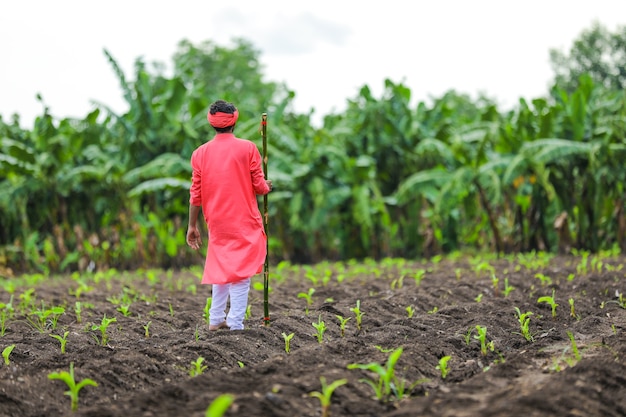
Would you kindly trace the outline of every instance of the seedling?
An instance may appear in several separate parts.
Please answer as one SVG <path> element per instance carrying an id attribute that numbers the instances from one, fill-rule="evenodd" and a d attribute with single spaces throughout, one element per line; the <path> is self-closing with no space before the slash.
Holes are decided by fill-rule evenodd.
<path id="1" fill-rule="evenodd" d="M 169 313 L 171 317 L 174 317 L 174 309 L 171 303 L 168 303 L 169 307 Z"/>
<path id="2" fill-rule="evenodd" d="M 442 379 L 445 379 L 449 371 L 447 366 L 448 362 L 451 358 L 451 356 L 443 356 L 443 357 L 439 359 L 439 363 L 436 367 L 437 370 L 440 370 L 441 375 Z"/>
<path id="3" fill-rule="evenodd" d="M 314 391 L 308 394 L 319 399 L 322 411 L 322 417 L 330 417 L 330 413 L 331 399 L 332 395 L 337 388 L 347 383 L 349 381 L 346 379 L 341 379 L 333 381 L 330 385 L 327 385 L 325 377 L 321 375 L 320 379 L 322 392 Z"/>
<path id="4" fill-rule="evenodd" d="M 499 287 L 498 285 L 500 280 L 499 279 L 496 275 L 492 273 L 491 275 L 492 287 L 494 292 L 494 296 L 496 296 L 496 298 L 499 294 Z"/>
<path id="5" fill-rule="evenodd" d="M 240 361 L 237 361 L 237 363 L 240 368 L 244 368 L 245 366 L 244 362 Z"/>
<path id="6" fill-rule="evenodd" d="M 73 362 L 70 362 L 70 371 L 69 373 L 65 371 L 60 372 L 56 372 L 48 374 L 48 378 L 52 380 L 60 380 L 64 381 L 67 385 L 69 389 L 63 393 L 71 397 L 71 409 L 74 413 L 78 408 L 78 397 L 79 391 L 83 388 L 88 385 L 95 387 L 99 385 L 91 379 L 84 379 L 78 383 L 76 383 L 74 373 L 74 366 Z"/>
<path id="7" fill-rule="evenodd" d="M 420 269 L 416 271 L 414 277 L 415 285 L 418 286 L 420 285 L 426 273 L 426 270 L 424 269 Z"/>
<path id="8" fill-rule="evenodd" d="M 414 310 L 413 306 L 407 306 L 405 310 L 407 311 L 408 317 L 408 318 L 412 318 L 415 312 L 415 308 Z"/>
<path id="9" fill-rule="evenodd" d="M 324 322 L 321 318 L 321 313 L 318 318 L 318 322 L 316 323 L 312 323 L 313 327 L 317 328 L 317 334 L 315 334 L 320 345 L 323 341 L 323 336 L 327 328 Z"/>
<path id="10" fill-rule="evenodd" d="M 435 306 L 434 307 L 426 313 L 430 314 L 434 314 L 438 312 L 438 308 L 439 307 Z"/>
<path id="11" fill-rule="evenodd" d="M 16 346 L 14 343 L 13 345 L 7 346 L 2 352 L 2 357 L 4 358 L 4 362 L 6 366 L 9 366 L 10 365 L 10 361 L 9 357 L 13 350 Z"/>
<path id="12" fill-rule="evenodd" d="M 299 298 L 303 298 L 306 300 L 305 315 L 309 316 L 309 309 L 313 302 L 312 296 L 315 292 L 315 288 L 309 288 L 308 292 L 307 293 L 303 292 L 298 293 L 297 297 Z"/>
<path id="13" fill-rule="evenodd" d="M 555 291 L 553 288 L 552 292 L 552 296 L 543 296 L 538 298 L 537 302 L 540 303 L 546 303 L 551 306 L 552 313 L 552 317 L 556 319 L 556 309 L 558 305 L 555 301 Z"/>
<path id="14" fill-rule="evenodd" d="M 58 306 L 46 309 L 42 300 L 42 307 L 31 312 L 26 318 L 29 323 L 36 329 L 40 332 L 44 333 L 47 325 L 48 317 L 50 320 L 50 326 L 53 330 L 56 329 L 57 323 L 59 318 L 65 311 L 64 307 Z"/>
<path id="15" fill-rule="evenodd" d="M 576 314 L 574 302 L 575 304 L 575 302 L 574 298 L 569 298 L 568 301 L 570 308 L 570 316 L 578 320 L 581 318 Z"/>
<path id="16" fill-rule="evenodd" d="M 477 325 L 476 328 L 478 335 L 474 335 L 474 338 L 480 341 L 481 349 L 481 355 L 486 356 L 489 350 L 493 351 L 495 347 L 493 341 L 488 342 L 486 337 L 487 333 L 487 328 L 484 326 Z"/>
<path id="17" fill-rule="evenodd" d="M 339 321 L 340 325 L 341 337 L 344 337 L 345 335 L 345 327 L 347 322 L 351 319 L 350 317 L 346 318 L 342 318 L 344 317 L 340 315 L 336 315 L 336 316 Z"/>
<path id="18" fill-rule="evenodd" d="M 504 292 L 503 292 L 505 297 L 508 297 L 509 294 L 516 288 L 510 285 L 509 284 L 508 278 L 509 277 L 505 278 L 505 283 Z"/>
<path id="19" fill-rule="evenodd" d="M 207 365 L 202 365 L 205 359 L 202 357 L 198 357 L 196 360 L 191 362 L 191 367 L 189 371 L 189 376 L 194 377 L 200 375 L 207 369 Z"/>
<path id="20" fill-rule="evenodd" d="M 56 339 L 60 342 L 61 346 L 60 348 L 62 354 L 65 354 L 66 350 L 67 336 L 69 335 L 69 331 L 65 331 L 63 335 L 64 336 L 55 335 L 51 334 L 50 336 Z"/>
<path id="21" fill-rule="evenodd" d="M 13 296 L 11 296 L 11 300 L 8 304 L 0 303 L 0 337 L 4 336 L 6 331 L 9 320 L 13 317 L 13 313 L 12 300 Z"/>
<path id="22" fill-rule="evenodd" d="M 212 297 L 208 297 L 206 301 L 205 306 L 203 312 L 203 317 L 205 320 L 206 324 L 210 324 L 210 310 L 212 303 Z"/>
<path id="23" fill-rule="evenodd" d="M 92 325 L 92 330 L 99 330 L 101 334 L 101 338 L 99 342 L 100 346 L 106 346 L 109 340 L 109 336 L 107 332 L 108 326 L 112 323 L 117 322 L 116 318 L 107 318 L 105 313 L 100 325 Z"/>
<path id="24" fill-rule="evenodd" d="M 572 353 L 573 353 L 576 360 L 576 361 L 580 361 L 581 357 L 573 334 L 571 331 L 567 331 L 568 336 L 571 342 Z"/>
<path id="25" fill-rule="evenodd" d="M 290 342 L 294 335 L 294 333 L 290 333 L 288 336 L 284 331 L 282 334 L 282 335 L 285 342 L 285 349 L 286 353 L 290 354 Z"/>
<path id="26" fill-rule="evenodd" d="M 223 394 L 219 396 L 210 404 L 205 413 L 205 417 L 222 417 L 230 407 L 234 400 L 234 396 L 229 394 Z"/>
<path id="27" fill-rule="evenodd" d="M 77 324 L 82 322 L 82 305 L 80 301 L 76 301 L 75 304 L 74 312 L 75 312 Z"/>
<path id="28" fill-rule="evenodd" d="M 547 285 L 551 285 L 552 283 L 552 279 L 542 273 L 536 273 L 535 276 L 535 278 L 539 279 L 541 283 L 542 288 L 543 287 Z"/>
<path id="29" fill-rule="evenodd" d="M 471 336 L 473 329 L 471 326 L 466 333 L 464 335 L 464 340 L 466 345 L 469 346 L 471 342 Z"/>
<path id="30" fill-rule="evenodd" d="M 244 320 L 248 320 L 252 317 L 251 310 L 252 305 L 248 305 L 246 308 L 246 310 L 244 316 Z"/>
<path id="31" fill-rule="evenodd" d="M 403 399 L 407 394 L 405 385 L 405 381 L 397 377 L 395 373 L 395 367 L 397 362 L 403 351 L 402 346 L 391 353 L 386 363 L 385 367 L 379 364 L 374 362 L 366 364 L 348 364 L 347 369 L 357 369 L 366 370 L 374 373 L 378 376 L 378 380 L 362 379 L 358 380 L 367 384 L 374 390 L 375 396 L 379 401 L 385 402 L 391 399 L 392 394 L 397 399 Z M 424 381 L 420 380 L 412 384 L 409 390 L 414 386 Z"/>
<path id="32" fill-rule="evenodd" d="M 350 309 L 355 315 L 356 322 L 358 331 L 359 330 L 361 330 L 362 321 L 362 317 L 365 313 L 361 311 L 360 306 L 360 300 L 356 300 L 356 307 Z"/>
<path id="33" fill-rule="evenodd" d="M 533 313 L 531 312 L 522 313 L 518 307 L 514 307 L 515 311 L 517 315 L 519 324 L 520 324 L 521 334 L 527 341 L 533 342 L 534 338 L 529 329 L 530 317 Z"/>
<path id="34" fill-rule="evenodd" d="M 475 298 L 474 300 L 478 303 L 480 303 L 482 301 L 483 293 L 479 293 Z"/>
<path id="35" fill-rule="evenodd" d="M 145 333 L 145 337 L 148 338 L 150 337 L 149 328 L 152 322 L 150 321 L 145 325 L 143 325 L 143 326 Z"/>
<path id="36" fill-rule="evenodd" d="M 130 305 L 128 304 L 121 304 L 116 310 L 120 312 L 125 317 L 129 317 L 131 314 L 130 309 Z"/>

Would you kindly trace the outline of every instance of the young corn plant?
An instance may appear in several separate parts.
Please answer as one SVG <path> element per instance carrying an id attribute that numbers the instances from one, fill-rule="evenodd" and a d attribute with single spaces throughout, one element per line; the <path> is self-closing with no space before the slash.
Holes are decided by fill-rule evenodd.
<path id="1" fill-rule="evenodd" d="M 208 297 L 205 304 L 203 312 L 203 317 L 207 325 L 210 324 L 210 310 L 212 303 L 212 297 Z"/>
<path id="2" fill-rule="evenodd" d="M 408 305 L 405 310 L 407 311 L 408 318 L 412 318 L 415 312 L 415 308 L 414 310 L 413 306 Z"/>
<path id="3" fill-rule="evenodd" d="M 149 322 L 145 325 L 143 325 L 144 330 L 144 334 L 146 338 L 149 338 L 150 336 L 149 329 L 152 322 L 151 321 L 147 321 Z"/>
<path id="4" fill-rule="evenodd" d="M 479 340 L 481 348 L 480 348 L 482 356 L 486 356 L 489 350 L 494 351 L 495 347 L 493 341 L 487 342 L 487 330 L 486 326 L 477 325 L 476 328 L 478 334 L 473 337 L 478 340 Z"/>
<path id="5" fill-rule="evenodd" d="M 226 412 L 229 409 L 235 398 L 232 394 L 222 394 L 214 399 L 207 409 L 205 413 L 205 417 L 223 417 Z"/>
<path id="6" fill-rule="evenodd" d="M 309 288 L 308 292 L 307 293 L 303 292 L 298 293 L 297 297 L 300 298 L 304 298 L 306 301 L 305 311 L 305 315 L 308 316 L 309 314 L 309 310 L 313 303 L 313 299 L 312 297 L 315 292 L 315 288 Z"/>
<path id="7" fill-rule="evenodd" d="M 9 357 L 12 352 L 16 346 L 17 345 L 13 344 L 6 347 L 2 352 L 2 356 L 4 360 L 5 365 L 8 366 L 10 365 L 10 361 Z"/>
<path id="8" fill-rule="evenodd" d="M 580 316 L 577 315 L 574 304 L 575 302 L 574 298 L 569 298 L 568 301 L 570 308 L 570 316 L 576 319 L 576 320 L 580 320 Z"/>
<path id="9" fill-rule="evenodd" d="M 336 315 L 336 317 L 339 321 L 341 336 L 341 337 L 345 337 L 345 329 L 347 322 L 351 319 L 350 317 L 346 318 L 340 315 Z"/>
<path id="10" fill-rule="evenodd" d="M 315 327 L 317 331 L 317 333 L 313 336 L 316 336 L 319 344 L 323 343 L 323 336 L 327 328 L 324 321 L 322 321 L 321 317 L 321 313 L 318 318 L 318 322 L 316 323 L 312 323 L 313 327 Z"/>
<path id="11" fill-rule="evenodd" d="M 521 333 L 517 333 L 522 335 L 526 340 L 532 342 L 534 341 L 534 337 L 530 331 L 529 327 L 530 321 L 530 316 L 534 313 L 530 312 L 522 313 L 518 307 L 514 307 L 518 320 L 520 327 Z"/>
<path id="12" fill-rule="evenodd" d="M 553 288 L 552 292 L 552 296 L 543 296 L 538 298 L 537 302 L 540 303 L 544 303 L 548 304 L 551 308 L 553 318 L 556 318 L 556 309 L 558 305 L 555 300 L 555 291 Z"/>
<path id="13" fill-rule="evenodd" d="M 60 349 L 62 354 L 65 354 L 66 350 L 67 338 L 69 334 L 69 331 L 65 331 L 63 335 L 63 336 L 50 334 L 50 336 L 56 339 L 60 342 Z"/>
<path id="14" fill-rule="evenodd" d="M 69 389 L 64 394 L 69 396 L 71 400 L 71 408 L 72 412 L 77 411 L 78 407 L 78 398 L 80 390 L 86 386 L 93 386 L 95 387 L 99 385 L 92 379 L 84 379 L 77 383 L 75 379 L 74 372 L 74 366 L 73 362 L 70 362 L 70 369 L 69 373 L 65 371 L 60 372 L 56 372 L 48 374 L 48 378 L 52 380 L 60 380 L 66 383 Z"/>
<path id="15" fill-rule="evenodd" d="M 366 364 L 360 364 L 354 363 L 347 366 L 348 369 L 359 369 L 373 372 L 379 379 L 360 379 L 360 382 L 363 382 L 370 386 L 374 391 L 375 396 L 379 401 L 384 402 L 390 401 L 393 398 L 400 400 L 407 396 L 411 389 L 418 384 L 424 382 L 424 380 L 417 381 L 407 389 L 405 381 L 397 376 L 395 372 L 395 367 L 403 351 L 402 346 L 391 353 L 387 361 L 385 366 L 374 362 Z"/>
<path id="16" fill-rule="evenodd" d="M 11 303 L 8 304 L 0 303 L 0 337 L 3 337 L 5 335 L 9 321 L 13 316 L 13 309 Z M 12 300 L 12 295 L 11 298 Z"/>
<path id="17" fill-rule="evenodd" d="M 288 355 L 290 352 L 290 342 L 293 337 L 294 337 L 294 333 L 290 333 L 288 336 L 285 332 L 282 332 L 282 334 L 285 344 L 285 350 Z"/>
<path id="18" fill-rule="evenodd" d="M 45 308 L 43 300 L 41 307 L 37 309 L 32 311 L 28 316 L 27 314 L 26 320 L 37 330 L 41 333 L 44 333 L 49 323 L 52 330 L 56 329 L 57 324 L 59 317 L 66 311 L 62 306 L 58 306 L 49 308 Z"/>
<path id="19" fill-rule="evenodd" d="M 82 304 L 80 301 L 76 301 L 75 304 L 74 310 L 76 318 L 77 323 L 81 323 L 82 321 Z"/>
<path id="20" fill-rule="evenodd" d="M 506 277 L 504 283 L 505 286 L 504 289 L 503 293 L 505 297 L 508 297 L 509 294 L 516 288 L 510 285 L 509 284 L 508 277 Z"/>
<path id="21" fill-rule="evenodd" d="M 107 346 L 109 339 L 109 335 L 107 331 L 110 324 L 116 322 L 117 322 L 116 318 L 107 318 L 105 313 L 100 325 L 95 325 L 97 324 L 92 325 L 92 330 L 99 330 L 101 337 L 99 340 L 99 344 L 102 346 Z M 98 340 L 97 338 L 96 336 L 96 340 Z"/>
<path id="22" fill-rule="evenodd" d="M 436 367 L 437 370 L 439 370 L 441 375 L 442 379 L 446 378 L 449 372 L 448 363 L 451 358 L 451 356 L 447 355 L 439 359 L 438 364 Z"/>
<path id="23" fill-rule="evenodd" d="M 191 367 L 189 370 L 189 374 L 192 378 L 193 377 L 200 375 L 207 369 L 207 365 L 203 365 L 203 363 L 205 359 L 202 357 L 198 357 L 196 360 L 191 362 Z"/>
<path id="24" fill-rule="evenodd" d="M 322 392 L 316 391 L 309 393 L 310 396 L 318 398 L 320 402 L 322 413 L 322 417 L 330 417 L 330 413 L 331 399 L 332 395 L 336 389 L 340 386 L 344 385 L 348 382 L 347 379 L 341 379 L 333 381 L 331 384 L 327 384 L 325 377 L 321 375 L 320 379 Z"/>
<path id="25" fill-rule="evenodd" d="M 356 307 L 350 309 L 355 315 L 356 323 L 358 331 L 359 330 L 361 330 L 362 322 L 362 317 L 365 313 L 361 311 L 360 306 L 360 300 L 356 300 Z"/>

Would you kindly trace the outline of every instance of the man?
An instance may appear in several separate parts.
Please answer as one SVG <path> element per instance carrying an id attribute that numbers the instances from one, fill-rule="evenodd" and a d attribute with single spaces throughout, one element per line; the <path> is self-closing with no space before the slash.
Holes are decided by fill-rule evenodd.
<path id="1" fill-rule="evenodd" d="M 197 251 L 202 243 L 197 221 L 201 209 L 208 227 L 208 246 L 201 284 L 212 284 L 212 298 L 209 331 L 227 328 L 233 330 L 242 330 L 248 299 L 251 277 L 261 272 L 266 256 L 266 237 L 256 197 L 271 192 L 272 182 L 264 178 L 261 156 L 255 144 L 249 140 L 237 138 L 233 132 L 239 113 L 232 103 L 219 100 L 211 104 L 207 118 L 216 133 L 213 139 L 197 148 L 192 154 L 191 163 L 193 172 L 190 194 L 189 220 L 186 240 L 188 245 Z M 229 298 L 230 308 L 226 317 L 226 306 Z"/>

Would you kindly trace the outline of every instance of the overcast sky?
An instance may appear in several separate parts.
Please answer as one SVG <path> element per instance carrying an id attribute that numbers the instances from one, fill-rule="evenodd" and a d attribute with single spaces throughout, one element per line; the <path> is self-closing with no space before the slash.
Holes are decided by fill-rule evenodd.
<path id="1" fill-rule="evenodd" d="M 31 127 L 34 118 L 43 112 L 35 97 L 39 92 L 55 117 L 84 117 L 93 107 L 93 99 L 121 112 L 126 109 L 117 79 L 103 53 L 104 47 L 112 54 L 129 77 L 133 77 L 133 62 L 141 55 L 147 62 L 158 61 L 169 66 L 178 42 L 184 38 L 196 43 L 208 40 L 227 47 L 234 37 L 243 37 L 259 48 L 266 81 L 283 81 L 296 92 L 295 111 L 305 112 L 314 107 L 317 118 L 334 111 L 343 111 L 347 100 L 356 97 L 361 86 L 368 85 L 379 97 L 385 78 L 404 83 L 411 89 L 414 101 L 426 100 L 452 89 L 475 96 L 479 91 L 497 100 L 505 107 L 514 105 L 520 97 L 534 98 L 546 93 L 552 73 L 549 63 L 550 48 L 569 50 L 573 40 L 596 21 L 613 30 L 626 23 L 626 2 L 622 0 L 537 0 L 515 1 L 491 0 L 386 1 L 344 0 L 289 1 L 115 0 L 96 2 L 81 0 L 5 0 L 0 6 L 0 113 L 6 121 L 13 113 L 19 114 L 25 127 Z"/>

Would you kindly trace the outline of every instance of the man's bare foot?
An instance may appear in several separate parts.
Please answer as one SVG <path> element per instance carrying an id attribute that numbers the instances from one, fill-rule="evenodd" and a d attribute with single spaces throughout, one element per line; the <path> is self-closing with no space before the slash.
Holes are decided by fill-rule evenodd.
<path id="1" fill-rule="evenodd" d="M 225 321 L 224 322 L 214 325 L 209 325 L 209 331 L 216 331 L 222 329 L 230 329 Z"/>

